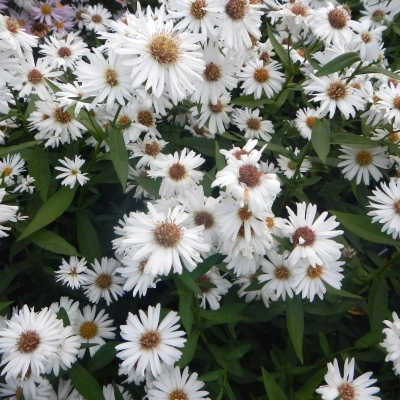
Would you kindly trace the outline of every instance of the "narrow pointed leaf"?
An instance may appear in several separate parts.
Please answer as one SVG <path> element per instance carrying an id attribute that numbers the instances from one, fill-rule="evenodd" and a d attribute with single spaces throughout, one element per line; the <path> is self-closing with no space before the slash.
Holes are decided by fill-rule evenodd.
<path id="1" fill-rule="evenodd" d="M 69 369 L 69 375 L 73 385 L 82 396 L 87 400 L 105 400 L 102 390 L 96 379 L 83 367 L 77 362 Z"/>
<path id="2" fill-rule="evenodd" d="M 323 66 L 319 69 L 315 76 L 320 77 L 328 75 L 342 70 L 349 67 L 360 60 L 359 53 L 355 52 L 349 52 L 336 57 L 332 60 Z"/>
<path id="3" fill-rule="evenodd" d="M 311 141 L 314 149 L 319 157 L 324 164 L 325 162 L 330 150 L 330 122 L 326 119 L 322 120 L 318 119 L 315 119 L 314 125 L 312 129 Z"/>
<path id="4" fill-rule="evenodd" d="M 110 156 L 115 168 L 117 174 L 122 186 L 122 188 L 125 192 L 127 180 L 128 174 L 128 154 L 125 143 L 123 135 L 121 131 L 111 127 L 108 130 L 109 136 Z"/>
<path id="5" fill-rule="evenodd" d="M 288 298 L 286 300 L 286 306 L 287 304 L 286 312 L 287 326 L 290 338 L 294 347 L 296 354 L 301 362 L 303 364 L 303 356 L 302 351 L 303 345 L 304 323 L 304 317 L 302 300 L 299 295 L 295 295 L 292 299 Z"/>
<path id="6" fill-rule="evenodd" d="M 51 177 L 50 167 L 49 166 L 46 151 L 40 148 L 34 148 L 28 158 L 28 170 L 31 177 L 35 178 L 34 185 L 36 189 L 40 192 L 40 196 L 44 202 L 47 200 L 47 196 Z"/>
<path id="7" fill-rule="evenodd" d="M 262 367 L 262 378 L 266 392 L 267 395 L 269 400 L 287 400 L 287 398 L 281 388 L 270 374 Z"/>
<path id="8" fill-rule="evenodd" d="M 101 250 L 98 238 L 97 233 L 87 213 L 82 212 L 78 212 L 77 217 L 77 235 L 79 247 L 80 252 L 84 255 L 88 262 L 93 262 L 97 258 L 100 262 L 101 256 Z"/>
<path id="9" fill-rule="evenodd" d="M 38 246 L 42 248 L 50 251 L 54 253 L 59 254 L 74 256 L 78 256 L 80 255 L 74 246 L 73 246 L 60 236 L 53 232 L 44 228 L 43 228 L 35 232 L 31 235 L 29 239 Z"/>

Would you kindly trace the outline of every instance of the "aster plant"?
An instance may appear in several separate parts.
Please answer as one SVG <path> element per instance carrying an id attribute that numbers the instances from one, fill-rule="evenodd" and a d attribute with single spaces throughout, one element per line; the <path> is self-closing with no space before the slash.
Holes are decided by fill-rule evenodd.
<path id="1" fill-rule="evenodd" d="M 398 0 L 298 0 L 292 1 L 218 0 L 118 1 L 88 4 L 87 0 L 0 0 L 0 397 L 30 400 L 211 400 L 373 400 L 398 399 L 400 367 L 400 49 L 400 4 Z"/>

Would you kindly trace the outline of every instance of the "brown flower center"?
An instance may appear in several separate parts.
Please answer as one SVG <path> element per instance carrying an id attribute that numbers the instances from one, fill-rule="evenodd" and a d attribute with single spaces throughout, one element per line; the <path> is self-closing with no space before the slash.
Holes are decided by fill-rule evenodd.
<path id="1" fill-rule="evenodd" d="M 190 6 L 190 12 L 192 16 L 196 19 L 201 19 L 206 15 L 206 11 L 202 9 L 207 6 L 207 4 L 205 0 L 196 0 L 192 2 Z"/>
<path id="2" fill-rule="evenodd" d="M 169 168 L 168 173 L 169 177 L 173 180 L 175 181 L 179 181 L 186 178 L 187 174 L 187 170 L 186 170 L 185 166 L 179 163 L 175 163 Z"/>
<path id="3" fill-rule="evenodd" d="M 328 19 L 331 26 L 336 29 L 342 29 L 347 26 L 347 24 L 350 18 L 349 14 L 343 7 L 339 6 L 328 12 Z"/>
<path id="4" fill-rule="evenodd" d="M 52 11 L 51 7 L 49 5 L 45 4 L 41 7 L 41 11 L 43 15 L 50 15 Z"/>
<path id="5" fill-rule="evenodd" d="M 98 331 L 98 327 L 96 323 L 92 321 L 85 321 L 81 326 L 79 330 L 79 334 L 82 338 L 87 339 L 91 339 L 95 337 L 97 335 Z"/>
<path id="6" fill-rule="evenodd" d="M 83 16 L 82 16 L 84 13 L 84 11 L 80 10 L 75 13 L 75 18 L 79 21 L 83 21 Z"/>
<path id="7" fill-rule="evenodd" d="M 116 71 L 110 68 L 108 68 L 105 70 L 105 74 L 106 82 L 112 87 L 117 85 L 118 83 L 118 81 Z"/>
<path id="8" fill-rule="evenodd" d="M 209 82 L 215 82 L 219 81 L 222 77 L 222 70 L 220 66 L 212 62 L 211 62 L 206 65 L 203 75 L 204 79 Z"/>
<path id="9" fill-rule="evenodd" d="M 264 52 L 261 53 L 259 59 L 263 61 L 265 65 L 269 63 L 270 55 L 268 54 L 269 53 L 264 51 Z"/>
<path id="10" fill-rule="evenodd" d="M 3 170 L 4 177 L 5 176 L 10 176 L 13 170 L 14 169 L 9 166 L 6 166 Z"/>
<path id="11" fill-rule="evenodd" d="M 77 275 L 77 269 L 78 268 L 75 267 L 71 268 L 71 269 L 69 273 L 70 276 L 76 277 Z"/>
<path id="12" fill-rule="evenodd" d="M 151 111 L 149 110 L 140 110 L 137 114 L 137 122 L 147 127 L 152 127 L 154 124 L 153 115 Z"/>
<path id="13" fill-rule="evenodd" d="M 71 51 L 68 47 L 61 47 L 58 51 L 58 53 L 59 57 L 63 58 L 67 58 L 71 56 L 72 52 Z"/>
<path id="14" fill-rule="evenodd" d="M 314 125 L 315 121 L 315 117 L 314 116 L 310 116 L 306 118 L 306 124 L 309 129 L 312 129 Z"/>
<path id="15" fill-rule="evenodd" d="M 156 157 L 160 152 L 160 147 L 157 142 L 153 142 L 151 143 L 147 143 L 145 146 L 145 154 L 150 155 L 148 156 Z"/>
<path id="16" fill-rule="evenodd" d="M 129 117 L 125 115 L 121 115 L 123 116 L 120 116 L 118 120 L 119 124 L 123 126 L 126 125 L 130 124 L 131 121 Z"/>
<path id="17" fill-rule="evenodd" d="M 298 2 L 295 2 L 290 8 L 292 13 L 296 15 L 300 15 L 300 16 L 304 17 L 308 16 L 308 9 L 306 5 L 302 3 Z"/>
<path id="18" fill-rule="evenodd" d="M 161 343 L 161 339 L 160 334 L 156 331 L 149 331 L 147 332 L 142 334 L 140 340 L 139 339 L 140 346 L 142 350 L 151 350 L 155 348 Z"/>
<path id="19" fill-rule="evenodd" d="M 65 111 L 61 108 L 56 108 L 54 112 L 54 116 L 57 121 L 63 124 L 67 124 L 72 121 L 72 117 Z"/>
<path id="20" fill-rule="evenodd" d="M 258 170 L 255 165 L 245 165 L 240 167 L 239 172 L 239 182 L 244 183 L 247 187 L 252 188 L 259 186 L 261 182 L 261 176 L 264 174 Z"/>
<path id="21" fill-rule="evenodd" d="M 26 354 L 34 352 L 36 350 L 40 343 L 40 338 L 36 331 L 30 330 L 25 330 L 19 337 L 17 343 L 17 348 L 21 353 L 25 353 Z"/>
<path id="22" fill-rule="evenodd" d="M 357 164 L 358 164 L 361 166 L 365 166 L 370 165 L 373 161 L 373 157 L 371 153 L 367 150 L 362 150 L 358 152 L 355 158 Z"/>
<path id="23" fill-rule="evenodd" d="M 45 23 L 41 22 L 37 22 L 33 24 L 31 28 L 31 33 L 34 35 L 40 37 L 38 38 L 43 38 L 48 35 L 51 29 L 50 26 Z"/>
<path id="24" fill-rule="evenodd" d="M 143 274 L 143 273 L 148 261 L 148 259 L 143 259 L 145 260 L 140 261 L 138 268 L 138 271 Z"/>
<path id="25" fill-rule="evenodd" d="M 246 122 L 249 129 L 254 130 L 259 130 L 261 126 L 261 123 L 259 119 L 255 117 L 250 117 Z"/>
<path id="26" fill-rule="evenodd" d="M 260 83 L 263 83 L 269 80 L 270 76 L 269 72 L 264 68 L 263 67 L 255 69 L 254 74 L 254 76 L 253 74 L 255 80 Z"/>
<path id="27" fill-rule="evenodd" d="M 196 280 L 196 283 L 205 282 L 211 282 L 211 280 L 207 275 L 203 275 L 203 276 Z M 211 289 L 211 288 L 201 285 L 199 285 L 200 288 L 203 293 L 206 293 L 210 291 Z"/>
<path id="28" fill-rule="evenodd" d="M 20 26 L 20 25 L 17 21 L 10 18 L 7 18 L 6 22 L 6 26 L 9 32 L 13 34 L 14 34 L 18 33 Z"/>
<path id="29" fill-rule="evenodd" d="M 296 165 L 290 160 L 289 160 L 287 165 L 288 169 L 292 170 L 293 171 L 297 170 L 296 169 Z"/>
<path id="30" fill-rule="evenodd" d="M 112 276 L 109 274 L 100 274 L 97 278 L 95 282 L 96 286 L 100 288 L 101 289 L 108 289 L 111 287 L 113 280 L 112 281 Z"/>
<path id="31" fill-rule="evenodd" d="M 393 100 L 393 104 L 396 109 L 400 110 L 400 96 L 396 96 Z"/>
<path id="32" fill-rule="evenodd" d="M 241 149 L 238 150 L 233 153 L 235 154 L 233 154 L 236 159 L 240 160 L 242 155 L 246 155 L 250 153 L 249 152 L 245 150 Z"/>
<path id="33" fill-rule="evenodd" d="M 400 132 L 394 132 L 388 136 L 387 139 L 392 142 L 394 143 L 398 143 L 396 142 L 400 141 Z"/>
<path id="34" fill-rule="evenodd" d="M 372 40 L 372 38 L 370 34 L 368 33 L 363 33 L 362 35 L 361 33 L 361 38 L 364 43 L 370 43 Z"/>
<path id="35" fill-rule="evenodd" d="M 347 93 L 347 85 L 341 81 L 340 80 L 333 83 L 331 83 L 327 91 L 328 96 L 333 100 L 337 101 L 342 99 L 346 97 Z"/>
<path id="36" fill-rule="evenodd" d="M 393 205 L 395 212 L 400 215 L 400 199 L 396 201 L 395 201 Z"/>
<path id="37" fill-rule="evenodd" d="M 149 45 L 150 54 L 159 63 L 167 66 L 176 64 L 179 58 L 179 48 L 180 44 L 179 37 L 174 34 L 167 34 L 162 32 L 154 35 Z"/>
<path id="38" fill-rule="evenodd" d="M 310 229 L 310 228 L 306 226 L 304 227 L 297 228 L 292 237 L 292 239 L 293 243 L 295 247 L 298 245 L 303 246 L 307 246 L 311 245 L 315 242 L 316 236 L 312 229 Z M 301 241 L 302 243 L 299 242 Z"/>
<path id="39" fill-rule="evenodd" d="M 267 217 L 265 221 L 268 228 L 268 229 L 272 229 L 275 225 L 274 218 L 272 217 Z"/>
<path id="40" fill-rule="evenodd" d="M 207 229 L 211 228 L 214 224 L 214 217 L 209 212 L 203 211 L 199 211 L 194 214 L 194 221 L 196 226 L 204 225 L 204 228 Z"/>
<path id="41" fill-rule="evenodd" d="M 253 215 L 253 214 L 249 209 L 248 205 L 245 205 L 245 206 L 239 209 L 238 214 L 239 218 L 243 221 L 246 221 L 250 219 Z"/>
<path id="42" fill-rule="evenodd" d="M 102 23 L 103 20 L 101 16 L 97 14 L 93 15 L 91 18 L 92 22 L 96 23 L 94 24 L 98 24 Z"/>
<path id="43" fill-rule="evenodd" d="M 311 279 L 317 279 L 321 277 L 323 273 L 323 268 L 322 266 L 317 264 L 316 267 L 312 267 L 311 264 L 307 269 L 307 276 Z M 342 398 L 343 400 L 343 397 Z"/>
<path id="44" fill-rule="evenodd" d="M 247 12 L 248 8 L 246 1 L 247 0 L 229 0 L 225 7 L 225 10 L 228 16 L 233 20 L 242 20 L 245 16 Z"/>
<path id="45" fill-rule="evenodd" d="M 291 275 L 290 270 L 286 267 L 282 265 L 281 266 L 277 266 L 274 271 L 275 278 L 279 280 L 288 280 L 288 279 Z"/>
<path id="46" fill-rule="evenodd" d="M 385 15 L 383 10 L 377 9 L 379 10 L 375 10 L 372 15 L 372 19 L 377 22 L 379 22 L 383 20 Z"/>
<path id="47" fill-rule="evenodd" d="M 208 106 L 211 112 L 215 114 L 219 114 L 220 113 L 224 110 L 225 106 L 219 99 L 216 104 L 211 103 L 211 100 L 208 104 Z"/>
<path id="48" fill-rule="evenodd" d="M 32 83 L 33 84 L 38 84 L 42 82 L 43 81 L 43 77 L 42 73 L 38 70 L 36 69 L 32 69 L 28 74 L 28 81 Z"/>
<path id="49" fill-rule="evenodd" d="M 179 389 L 175 389 L 169 394 L 168 399 L 169 400 L 189 400 L 188 395 L 187 397 L 186 393 Z"/>
<path id="50" fill-rule="evenodd" d="M 153 231 L 154 238 L 157 243 L 161 246 L 166 248 L 170 247 L 174 247 L 180 242 L 182 235 L 181 228 L 172 222 L 165 221 L 158 225 Z"/>
<path id="51" fill-rule="evenodd" d="M 338 387 L 338 391 L 340 395 L 341 393 L 341 399 L 344 400 L 354 400 L 355 398 L 355 391 L 354 386 L 350 383 L 344 383 Z"/>

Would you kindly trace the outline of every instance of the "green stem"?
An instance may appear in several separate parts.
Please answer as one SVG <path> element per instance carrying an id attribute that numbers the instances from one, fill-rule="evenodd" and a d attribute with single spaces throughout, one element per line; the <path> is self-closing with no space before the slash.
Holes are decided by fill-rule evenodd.
<path id="1" fill-rule="evenodd" d="M 113 120 L 112 122 L 112 126 L 115 126 L 115 124 L 122 108 L 122 106 L 120 103 L 119 105 Z"/>

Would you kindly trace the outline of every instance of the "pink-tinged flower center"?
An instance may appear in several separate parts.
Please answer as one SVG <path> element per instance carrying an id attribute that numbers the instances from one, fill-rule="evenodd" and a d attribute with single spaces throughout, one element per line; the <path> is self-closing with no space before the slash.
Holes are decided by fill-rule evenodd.
<path id="1" fill-rule="evenodd" d="M 169 394 L 168 399 L 169 400 L 189 400 L 188 396 L 181 390 L 179 389 L 175 389 Z"/>
<path id="2" fill-rule="evenodd" d="M 151 350 L 157 347 L 161 342 L 161 338 L 158 332 L 156 331 L 149 331 L 147 332 L 142 334 L 140 340 L 139 339 L 140 346 L 142 350 Z"/>
<path id="3" fill-rule="evenodd" d="M 225 10 L 228 16 L 233 20 L 242 20 L 245 16 L 247 12 L 247 8 L 248 8 L 246 0 L 229 0 L 225 7 Z"/>
<path id="4" fill-rule="evenodd" d="M 211 280 L 207 275 L 203 275 L 202 277 L 196 280 L 196 283 L 205 282 L 211 282 Z M 211 289 L 211 288 L 201 285 L 199 287 L 203 293 L 208 293 Z"/>
<path id="5" fill-rule="evenodd" d="M 239 168 L 239 182 L 244 183 L 247 187 L 252 188 L 256 187 L 260 185 L 261 181 L 262 172 L 259 171 L 255 166 L 251 165 L 245 165 Z"/>
<path id="6" fill-rule="evenodd" d="M 201 19 L 206 15 L 206 11 L 202 9 L 207 6 L 207 4 L 205 0 L 196 0 L 192 2 L 190 6 L 190 12 L 192 16 L 196 19 Z"/>
<path id="7" fill-rule="evenodd" d="M 357 164 L 363 167 L 364 166 L 366 166 L 372 164 L 373 160 L 373 156 L 372 155 L 369 151 L 365 150 L 362 150 L 358 152 L 355 159 Z"/>
<path id="8" fill-rule="evenodd" d="M 312 229 L 308 228 L 310 227 L 304 226 L 306 227 L 301 227 L 295 230 L 295 231 L 292 237 L 292 240 L 295 247 L 298 245 L 303 246 L 309 246 L 313 244 L 315 242 L 316 236 Z"/>
<path id="9" fill-rule="evenodd" d="M 33 84 L 38 84 L 42 82 L 43 80 L 43 75 L 39 70 L 35 69 L 32 69 L 28 74 L 28 81 L 32 83 Z"/>
<path id="10" fill-rule="evenodd" d="M 17 343 L 17 348 L 21 353 L 25 353 L 26 354 L 34 352 L 36 350 L 40 343 L 40 338 L 36 331 L 30 330 L 25 330 L 19 337 Z"/>
<path id="11" fill-rule="evenodd" d="M 281 266 L 277 266 L 274 271 L 275 278 L 283 281 L 288 280 L 291 274 L 289 269 L 286 267 L 282 265 Z"/>
<path id="12" fill-rule="evenodd" d="M 256 131 L 260 129 L 261 125 L 261 123 L 259 119 L 255 117 L 248 118 L 246 122 L 249 129 L 254 130 Z"/>
<path id="13" fill-rule="evenodd" d="M 203 76 L 206 81 L 211 82 L 215 82 L 219 81 L 222 77 L 222 70 L 220 66 L 212 62 L 210 62 L 205 66 L 205 70 L 203 72 Z"/>
<path id="14" fill-rule="evenodd" d="M 238 150 L 233 153 L 235 154 L 233 154 L 236 159 L 240 160 L 242 155 L 246 155 L 250 153 L 249 152 L 245 150 L 241 149 Z"/>
<path id="15" fill-rule="evenodd" d="M 196 212 L 194 215 L 194 221 L 196 226 L 204 225 L 204 229 L 208 229 L 214 226 L 214 217 L 209 212 L 205 211 L 199 211 L 201 212 Z"/>
<path id="16" fill-rule="evenodd" d="M 92 321 L 85 321 L 81 326 L 79 330 L 79 335 L 83 338 L 88 340 L 93 338 L 97 335 L 98 329 L 98 327 L 96 323 Z"/>
<path id="17" fill-rule="evenodd" d="M 319 279 L 323 274 L 323 268 L 321 265 L 317 265 L 314 267 L 310 265 L 307 269 L 307 276 L 311 279 Z"/>
<path id="18" fill-rule="evenodd" d="M 348 21 L 350 18 L 349 13 L 342 7 L 337 7 L 328 12 L 328 19 L 331 26 L 336 29 L 342 29 L 347 25 Z"/>
<path id="19" fill-rule="evenodd" d="M 179 55 L 179 51 L 180 41 L 178 36 L 174 34 L 158 33 L 153 36 L 153 37 L 149 45 L 150 54 L 155 60 L 161 64 L 168 66 L 173 65 L 178 61 Z"/>
<path id="20" fill-rule="evenodd" d="M 255 70 L 253 75 L 255 80 L 260 83 L 263 83 L 269 80 L 270 76 L 269 72 L 264 68 L 262 67 L 255 69 Z"/>
<path id="21" fill-rule="evenodd" d="M 185 167 L 185 166 L 179 163 L 175 163 L 169 168 L 168 173 L 169 177 L 173 180 L 175 181 L 179 181 L 187 177 L 187 171 Z"/>
<path id="22" fill-rule="evenodd" d="M 58 51 L 58 53 L 59 57 L 63 58 L 67 58 L 71 56 L 72 52 L 71 51 L 68 47 L 61 47 Z"/>
<path id="23" fill-rule="evenodd" d="M 180 227 L 175 224 L 171 222 L 163 222 L 157 226 L 153 231 L 154 238 L 157 243 L 161 246 L 166 248 L 175 247 L 180 241 L 182 236 L 182 232 Z"/>
<path id="24" fill-rule="evenodd" d="M 333 100 L 337 101 L 346 97 L 347 93 L 347 85 L 341 81 L 340 80 L 333 83 L 331 83 L 327 91 L 328 96 Z"/>
<path id="25" fill-rule="evenodd" d="M 95 283 L 98 288 L 103 289 L 108 289 L 111 287 L 113 280 L 112 281 L 112 276 L 109 274 L 100 274 L 96 279 Z"/>
<path id="26" fill-rule="evenodd" d="M 338 389 L 339 394 L 343 395 L 341 397 L 342 400 L 354 400 L 355 398 L 355 391 L 354 386 L 350 383 L 343 383 Z"/>

